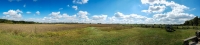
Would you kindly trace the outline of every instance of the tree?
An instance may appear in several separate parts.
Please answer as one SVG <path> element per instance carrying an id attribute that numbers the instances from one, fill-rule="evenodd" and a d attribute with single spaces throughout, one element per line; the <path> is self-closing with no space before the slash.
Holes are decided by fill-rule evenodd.
<path id="1" fill-rule="evenodd" d="M 188 25 L 193 25 L 193 20 L 190 20 L 189 22 L 190 24 Z"/>
<path id="2" fill-rule="evenodd" d="M 185 21 L 184 25 L 189 25 L 190 24 L 189 21 L 190 20 L 186 21 Z"/>
<path id="3" fill-rule="evenodd" d="M 4 21 L 4 23 L 7 23 L 12 24 L 13 22 L 9 20 L 5 20 L 7 21 Z"/>
<path id="4" fill-rule="evenodd" d="M 198 16 L 196 16 L 193 20 L 193 24 L 197 26 L 198 24 Z"/>

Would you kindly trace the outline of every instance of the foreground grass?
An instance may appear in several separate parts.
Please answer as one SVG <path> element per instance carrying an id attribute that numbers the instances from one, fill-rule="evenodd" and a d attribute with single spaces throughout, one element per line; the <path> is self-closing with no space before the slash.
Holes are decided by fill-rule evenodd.
<path id="1" fill-rule="evenodd" d="M 191 36 L 194 36 L 194 32 L 197 30 L 188 29 L 186 30 L 178 30 L 174 32 L 167 32 L 163 29 L 155 28 L 141 28 L 137 27 L 131 28 L 122 28 L 122 29 L 118 27 L 114 28 L 104 27 L 85 27 L 87 28 L 75 29 L 69 30 L 53 31 L 49 31 L 41 33 L 28 33 L 21 31 L 10 31 L 0 30 L 0 45 L 182 45 L 183 39 L 185 39 Z"/>

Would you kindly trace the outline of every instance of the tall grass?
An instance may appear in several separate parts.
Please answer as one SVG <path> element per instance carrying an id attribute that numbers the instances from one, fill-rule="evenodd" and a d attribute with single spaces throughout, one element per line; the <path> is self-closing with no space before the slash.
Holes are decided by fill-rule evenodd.
<path id="1" fill-rule="evenodd" d="M 0 30 L 0 45 L 182 45 L 183 39 L 187 38 L 191 36 L 194 36 L 194 32 L 197 30 L 188 29 L 184 30 L 177 30 L 174 32 L 167 32 L 163 29 L 157 28 L 148 28 L 132 27 L 128 26 L 112 25 L 84 25 L 84 28 L 82 24 L 81 28 L 76 27 L 78 28 L 69 29 L 65 28 L 55 31 L 43 30 L 43 32 L 40 32 L 40 31 L 42 28 L 40 27 L 41 29 L 36 31 L 36 33 L 27 33 L 27 31 L 19 30 L 11 30 L 13 29 L 7 30 Z M 59 26 L 62 27 L 67 27 L 63 24 L 58 25 L 60 26 L 56 25 L 52 26 L 51 29 L 55 29 L 52 27 L 54 27 L 58 28 Z M 68 27 L 72 26 L 76 26 L 74 25 L 68 25 Z M 28 24 L 27 26 L 29 26 Z M 22 26 L 21 28 L 23 28 Z M 34 26 L 33 28 L 35 28 Z M 1 27 L 0 29 L 2 29 Z M 38 27 L 37 29 L 39 29 Z M 40 33 L 38 33 L 39 31 Z"/>

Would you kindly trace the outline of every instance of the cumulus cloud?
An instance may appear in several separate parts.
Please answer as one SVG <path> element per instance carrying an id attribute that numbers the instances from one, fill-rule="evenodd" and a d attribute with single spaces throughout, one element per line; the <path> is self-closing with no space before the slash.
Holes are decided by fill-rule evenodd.
<path id="1" fill-rule="evenodd" d="M 53 12 L 49 14 L 49 17 L 45 17 L 41 20 L 48 22 L 56 22 L 54 21 L 58 22 L 60 21 L 63 22 L 77 22 L 82 23 L 80 22 L 84 23 L 88 23 L 92 21 L 93 20 L 89 19 L 87 15 L 88 15 L 90 14 L 86 11 L 80 11 L 74 15 L 69 15 L 66 13 L 62 14 L 59 12 Z M 101 16 L 99 16 L 99 21 L 100 19 L 101 18 L 103 17 Z M 105 17 L 105 15 L 102 16 Z M 98 18 L 97 16 L 96 19 Z M 105 19 L 104 17 L 103 19 Z M 95 16 L 94 17 L 95 19 Z M 107 17 L 107 16 L 106 15 L 106 17 Z"/>
<path id="2" fill-rule="evenodd" d="M 151 5 L 158 4 L 163 1 L 166 1 L 164 0 L 141 0 L 141 3 L 144 4 L 150 4 Z"/>
<path id="3" fill-rule="evenodd" d="M 115 17 L 124 18 L 124 14 L 123 14 L 119 12 L 118 12 L 114 14 Z"/>
<path id="4" fill-rule="evenodd" d="M 91 20 L 87 22 L 94 23 L 107 23 L 107 15 L 102 14 L 100 15 L 96 15 L 92 16 Z"/>
<path id="5" fill-rule="evenodd" d="M 74 21 L 78 20 L 76 15 L 73 15 L 71 16 L 65 13 L 61 16 L 64 16 L 62 17 L 69 21 L 76 22 Z"/>
<path id="6" fill-rule="evenodd" d="M 149 13 L 161 13 L 165 10 L 166 6 L 162 5 L 163 6 L 149 6 L 148 10 L 142 10 L 142 12 Z"/>
<path id="7" fill-rule="evenodd" d="M 28 11 L 25 13 L 29 14 L 32 12 Z"/>
<path id="8" fill-rule="evenodd" d="M 64 13 L 63 16 L 63 18 L 71 19 L 76 18 L 76 15 L 70 16 L 68 14 Z"/>
<path id="9" fill-rule="evenodd" d="M 86 11 L 80 11 L 76 14 L 77 16 L 80 20 L 80 22 L 85 22 L 83 23 L 88 22 L 91 20 L 88 18 L 89 13 Z"/>
<path id="10" fill-rule="evenodd" d="M 163 0 L 141 0 L 142 4 L 150 4 L 150 5 L 148 10 L 142 10 L 142 12 L 145 12 L 152 13 L 150 12 L 155 13 L 160 13 L 164 11 L 166 7 L 167 6 L 171 8 L 172 10 L 172 12 L 178 12 L 176 13 L 182 12 L 187 9 L 189 9 L 189 7 L 186 7 L 188 6 L 178 4 L 173 1 L 167 2 L 169 1 Z M 160 6 L 161 5 L 163 6 Z"/>
<path id="11" fill-rule="evenodd" d="M 78 7 L 76 6 L 72 6 L 72 8 L 75 8 L 73 9 L 78 10 Z"/>
<path id="12" fill-rule="evenodd" d="M 48 21 L 49 22 L 50 21 L 54 21 L 59 19 L 54 19 L 51 17 L 45 17 L 41 20 Z"/>
<path id="13" fill-rule="evenodd" d="M 108 23 L 140 23 L 144 22 L 144 19 L 145 21 L 148 17 L 136 14 L 124 14 L 120 12 L 116 12 L 116 14 L 115 12 L 113 17 L 108 17 L 108 21 L 109 19 Z"/>
<path id="14" fill-rule="evenodd" d="M 35 12 L 37 13 L 35 14 L 40 15 L 40 12 L 38 11 Z"/>
<path id="15" fill-rule="evenodd" d="M 88 16 L 86 15 L 90 14 L 86 11 L 80 11 L 76 14 L 81 18 L 86 19 L 88 19 Z"/>
<path id="16" fill-rule="evenodd" d="M 58 21 L 67 22 L 76 22 L 78 19 L 76 15 L 73 15 L 71 16 L 66 13 L 62 14 L 59 12 L 53 12 L 48 15 L 51 17 L 44 17 L 42 20 L 49 22 L 50 22 L 54 21 L 53 22 L 57 21 L 60 22 Z"/>
<path id="17" fill-rule="evenodd" d="M 60 12 L 51 12 L 53 13 L 49 14 L 51 16 L 55 19 L 57 19 L 62 18 L 62 14 L 61 16 Z"/>
<path id="18" fill-rule="evenodd" d="M 41 20 L 49 21 L 53 21 L 58 20 L 63 17 L 62 16 L 60 13 L 61 12 L 53 12 L 49 14 L 51 16 L 49 17 L 45 17 Z"/>
<path id="19" fill-rule="evenodd" d="M 190 9 L 190 8 L 184 5 L 179 5 L 181 4 L 176 3 L 173 1 L 159 0 L 141 0 L 142 4 L 149 4 L 150 5 L 148 9 L 149 10 L 142 10 L 142 12 L 151 13 L 156 13 L 154 14 L 153 14 L 153 18 L 150 19 L 155 19 L 153 20 L 157 23 L 180 23 L 178 24 L 183 23 L 184 23 L 184 21 L 191 19 L 195 17 L 193 14 L 185 13 L 186 10 Z M 171 11 L 167 12 L 162 12 L 164 11 L 166 7 L 168 7 L 172 9 Z"/>
<path id="20" fill-rule="evenodd" d="M 191 19 L 195 17 L 193 14 L 184 13 L 180 13 L 174 12 L 171 11 L 171 12 L 164 13 L 154 14 L 152 18 L 149 17 L 136 14 L 124 14 L 120 12 L 116 12 L 113 17 L 108 17 L 109 23 L 117 23 L 115 22 L 120 23 L 137 23 L 152 24 L 179 24 L 184 23 L 184 21 Z"/>
<path id="21" fill-rule="evenodd" d="M 193 14 L 183 13 L 169 12 L 168 13 L 162 14 L 156 14 L 152 17 L 154 18 L 158 21 L 160 21 L 160 23 L 182 23 L 187 20 L 191 19 L 195 17 Z"/>
<path id="22" fill-rule="evenodd" d="M 93 18 L 91 19 L 96 20 L 106 20 L 107 16 L 108 15 L 95 15 L 91 17 Z"/>
<path id="23" fill-rule="evenodd" d="M 169 2 L 165 4 L 167 5 L 165 6 L 170 6 L 172 10 L 172 12 L 180 13 L 185 11 L 186 10 L 190 8 L 183 5 L 178 4 L 173 2 Z"/>
<path id="24" fill-rule="evenodd" d="M 89 0 L 73 0 L 73 3 L 81 4 L 85 4 L 88 3 Z"/>
<path id="25" fill-rule="evenodd" d="M 21 12 L 22 13 L 24 13 L 20 10 L 19 9 L 15 10 L 10 10 L 7 12 L 3 12 L 4 15 L 7 15 L 5 16 L 4 17 L 8 19 L 12 19 L 13 20 L 22 18 Z"/>
<path id="26" fill-rule="evenodd" d="M 125 19 L 138 19 L 139 20 L 147 18 L 147 17 L 136 14 L 134 14 L 124 15 L 123 13 L 119 12 L 118 12 L 114 14 L 115 17 Z"/>

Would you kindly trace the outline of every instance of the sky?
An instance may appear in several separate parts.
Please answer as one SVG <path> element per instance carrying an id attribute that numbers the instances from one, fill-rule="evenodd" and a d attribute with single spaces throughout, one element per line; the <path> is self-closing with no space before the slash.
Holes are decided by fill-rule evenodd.
<path id="1" fill-rule="evenodd" d="M 199 16 L 200 14 L 200 6 L 198 5 L 200 0 L 0 0 L 0 18 L 4 19 L 15 20 L 33 21 L 38 22 L 69 22 L 88 23 L 117 23 L 136 24 L 181 24 L 185 22 L 187 20 L 193 19 L 195 16 Z"/>

